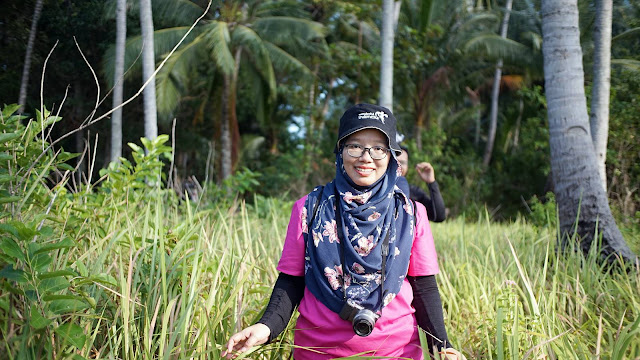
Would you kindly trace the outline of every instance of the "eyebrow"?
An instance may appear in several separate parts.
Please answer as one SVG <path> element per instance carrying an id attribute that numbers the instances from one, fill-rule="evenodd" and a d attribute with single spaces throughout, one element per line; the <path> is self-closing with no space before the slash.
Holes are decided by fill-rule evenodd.
<path id="1" fill-rule="evenodd" d="M 345 144 L 348 144 L 354 142 L 360 144 L 358 145 L 362 145 L 364 143 L 363 139 L 360 138 L 356 136 L 357 137 L 351 137 L 347 139 L 346 138 Z M 382 141 L 374 141 L 373 144 L 375 146 L 381 146 L 388 147 L 387 144 L 385 140 L 380 140 Z"/>

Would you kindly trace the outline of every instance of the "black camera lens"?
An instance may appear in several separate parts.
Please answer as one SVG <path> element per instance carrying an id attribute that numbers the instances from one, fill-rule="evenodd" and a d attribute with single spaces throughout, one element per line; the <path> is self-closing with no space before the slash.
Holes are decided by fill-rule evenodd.
<path id="1" fill-rule="evenodd" d="M 355 316 L 352 323 L 354 332 L 358 335 L 364 337 L 370 335 L 376 323 L 377 317 L 372 311 L 364 309 L 359 311 Z"/>

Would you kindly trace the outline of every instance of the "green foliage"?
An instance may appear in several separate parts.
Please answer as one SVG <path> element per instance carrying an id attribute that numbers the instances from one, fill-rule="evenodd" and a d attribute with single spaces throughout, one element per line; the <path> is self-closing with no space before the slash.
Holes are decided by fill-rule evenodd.
<path id="1" fill-rule="evenodd" d="M 243 168 L 237 171 L 226 179 L 219 185 L 212 183 L 205 184 L 204 197 L 199 200 L 202 206 L 210 206 L 222 208 L 226 208 L 238 200 L 243 200 L 247 198 L 252 194 L 256 192 L 261 184 L 258 180 L 262 176 L 260 172 L 253 171 L 247 168 Z"/>
<path id="2" fill-rule="evenodd" d="M 542 200 L 535 195 L 530 199 L 529 204 L 531 210 L 528 219 L 534 226 L 541 228 L 549 228 L 554 229 L 557 225 L 557 207 L 554 194 L 552 192 L 548 192 Z"/>
<path id="3" fill-rule="evenodd" d="M 610 114 L 606 164 L 607 168 L 607 181 L 609 201 L 622 232 L 634 251 L 640 251 L 640 193 L 637 185 L 640 184 L 640 143 L 638 139 L 640 132 L 640 116 L 637 110 L 640 103 L 638 96 L 640 92 L 640 72 L 614 68 L 612 74 Z"/>
<path id="4" fill-rule="evenodd" d="M 130 192 L 131 189 L 161 189 L 163 180 L 166 180 L 166 174 L 162 171 L 165 164 L 162 159 L 170 161 L 173 155 L 171 147 L 164 145 L 169 139 L 168 135 L 159 135 L 156 139 L 152 140 L 144 138 L 140 138 L 144 148 L 132 143 L 128 144 L 132 151 L 133 163 L 125 158 L 120 158 L 120 162 L 111 162 L 107 168 L 100 170 L 100 177 L 107 177 L 99 189 L 108 193 L 113 193 L 116 198 L 124 194 L 135 195 L 135 192 Z M 133 198 L 137 200 L 140 198 Z"/>
<path id="5" fill-rule="evenodd" d="M 59 197 L 64 196 L 67 173 L 62 176 L 62 181 L 50 189 L 46 183 L 50 175 L 72 169 L 64 162 L 76 155 L 60 151 L 54 152 L 45 141 L 50 126 L 62 119 L 46 112 L 36 112 L 37 117 L 23 125 L 24 117 L 15 115 L 18 105 L 9 105 L 4 108 L 0 120 L 0 152 L 4 160 L 0 163 L 0 191 L 2 198 L 0 233 L 0 285 L 2 289 L 0 299 L 0 316 L 5 324 L 13 323 L 15 327 L 10 334 L 8 328 L 2 325 L 2 336 L 7 342 L 8 349 L 18 349 L 22 359 L 39 359 L 50 353 L 69 354 L 76 349 L 84 349 L 86 337 L 78 325 L 79 317 L 91 314 L 96 300 L 86 293 L 87 287 L 83 282 L 86 278 L 78 274 L 65 259 L 78 248 L 75 240 L 63 232 L 56 231 L 57 223 L 64 223 Z M 8 353 L 15 357 L 15 350 Z M 50 213 L 51 208 L 57 209 Z"/>

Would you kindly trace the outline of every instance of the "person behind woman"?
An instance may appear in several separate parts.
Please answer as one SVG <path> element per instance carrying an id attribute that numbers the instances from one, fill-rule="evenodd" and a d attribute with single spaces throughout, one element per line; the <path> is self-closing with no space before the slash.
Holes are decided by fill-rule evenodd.
<path id="1" fill-rule="evenodd" d="M 339 134 L 335 149 L 336 177 L 325 186 L 317 188 L 294 204 L 281 257 L 277 268 L 280 273 L 265 312 L 258 322 L 231 336 L 222 355 L 232 359 L 253 346 L 272 341 L 285 329 L 297 305 L 299 311 L 294 338 L 294 360 L 327 359 L 357 355 L 398 358 L 423 359 L 417 326 L 426 330 L 429 344 L 444 352 L 449 346 L 435 274 L 439 272 L 434 244 L 424 206 L 418 203 L 415 207 L 408 197 L 408 184 L 401 175 L 396 155 L 401 151 L 396 140 L 396 119 L 387 108 L 369 104 L 359 104 L 348 109 L 340 119 Z M 447 355 L 449 359 L 465 358 L 461 355 Z"/>
<path id="2" fill-rule="evenodd" d="M 427 162 L 420 162 L 415 167 L 420 177 L 427 185 L 430 195 L 428 195 L 420 187 L 409 184 L 410 192 L 410 199 L 422 203 L 426 208 L 429 221 L 434 222 L 443 222 L 446 218 L 446 211 L 443 199 L 437 182 L 435 178 L 435 172 L 432 165 Z M 406 147 L 400 146 L 402 151 L 398 158 L 402 171 L 402 176 L 406 178 L 409 168 L 409 163 L 410 153 Z"/>

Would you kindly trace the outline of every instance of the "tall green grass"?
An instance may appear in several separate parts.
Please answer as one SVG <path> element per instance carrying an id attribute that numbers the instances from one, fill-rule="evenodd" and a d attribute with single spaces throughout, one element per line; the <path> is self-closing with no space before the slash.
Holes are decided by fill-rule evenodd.
<path id="1" fill-rule="evenodd" d="M 199 207 L 190 203 L 172 204 L 161 197 L 150 197 L 146 201 L 113 208 L 106 204 L 83 223 L 75 240 L 80 245 L 70 252 L 60 251 L 54 260 L 75 270 L 91 285 L 85 290 L 95 301 L 94 309 L 73 313 L 87 335 L 85 346 L 67 348 L 65 354 L 76 354 L 86 358 L 129 359 L 218 359 L 221 347 L 231 334 L 258 319 L 277 276 L 275 269 L 280 253 L 289 215 L 280 202 L 261 200 L 250 206 L 240 202 L 228 209 Z M 480 216 L 475 224 L 456 220 L 433 225 L 441 272 L 438 277 L 450 340 L 470 358 L 493 359 L 636 359 L 640 354 L 639 310 L 640 272 L 636 268 L 629 272 L 603 269 L 595 262 L 596 256 L 584 257 L 577 253 L 555 254 L 555 234 L 548 229 L 537 230 L 523 221 L 497 225 Z M 290 331 L 279 342 L 257 349 L 248 358 L 285 359 L 292 349 Z M 19 358 L 9 338 L 7 358 Z"/>
<path id="2" fill-rule="evenodd" d="M 220 199 L 194 204 L 160 187 L 162 163 L 159 158 L 168 151 L 161 136 L 156 142 L 143 141 L 147 151 L 133 145 L 135 162 L 105 168 L 100 185 L 67 191 L 65 177 L 52 189 L 42 182 L 55 156 L 45 158 L 43 167 L 33 167 L 33 173 L 18 166 L 29 165 L 24 146 L 19 141 L 20 129 L 4 143 L 15 140 L 15 147 L 5 151 L 14 161 L 3 176 L 18 174 L 25 180 L 22 190 L 10 186 L 13 196 L 3 198 L 0 251 L 0 359 L 216 359 L 230 335 L 257 320 L 270 295 L 292 204 L 278 199 L 257 198 L 249 203 Z M 588 257 L 576 252 L 556 253 L 556 234 L 552 226 L 534 226 L 521 219 L 508 224 L 491 222 L 483 213 L 472 224 L 459 219 L 432 225 L 441 269 L 438 279 L 450 341 L 470 359 L 640 359 L 640 268 L 620 266 L 604 268 L 598 263 L 597 248 Z M 245 357 L 255 359 L 288 359 L 292 349 L 292 330 L 287 331 L 274 343 L 254 349 Z M 38 144 L 32 150 L 34 157 L 40 152 Z"/>
<path id="3" fill-rule="evenodd" d="M 640 268 L 604 268 L 598 264 L 595 249 L 587 258 L 577 251 L 560 254 L 555 252 L 556 234 L 549 228 L 537 229 L 521 220 L 508 224 L 492 223 L 481 215 L 477 222 L 470 224 L 457 220 L 432 226 L 440 259 L 441 273 L 438 279 L 442 295 L 450 338 L 471 358 L 496 359 L 637 359 L 640 355 L 640 332 L 638 328 L 640 307 Z"/>

